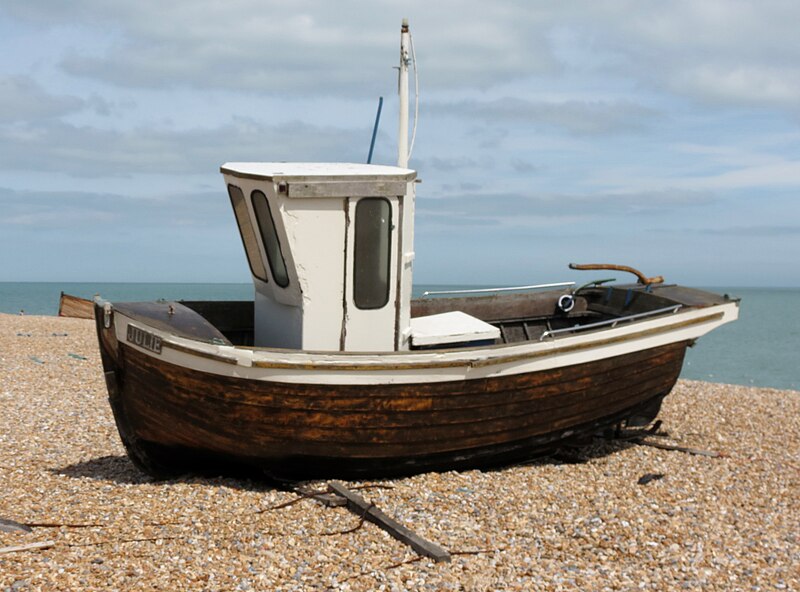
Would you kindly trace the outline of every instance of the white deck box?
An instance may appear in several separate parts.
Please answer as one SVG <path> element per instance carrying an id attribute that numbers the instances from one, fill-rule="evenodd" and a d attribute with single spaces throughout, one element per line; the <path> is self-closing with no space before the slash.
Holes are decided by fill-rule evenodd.
<path id="1" fill-rule="evenodd" d="M 422 348 L 456 346 L 460 344 L 467 344 L 471 346 L 480 345 L 484 342 L 488 346 L 501 336 L 498 328 L 486 322 L 460 311 L 454 311 L 445 313 L 413 318 L 411 320 L 411 345 L 415 348 Z"/>

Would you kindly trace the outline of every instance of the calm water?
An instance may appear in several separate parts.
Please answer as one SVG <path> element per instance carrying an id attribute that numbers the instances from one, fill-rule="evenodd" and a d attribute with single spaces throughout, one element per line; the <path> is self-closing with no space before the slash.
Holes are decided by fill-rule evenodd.
<path id="1" fill-rule="evenodd" d="M 800 289 L 722 288 L 713 288 L 715 292 L 725 293 L 742 298 L 739 321 L 724 326 L 704 337 L 687 354 L 682 376 L 686 378 L 728 383 L 800 390 Z M 26 314 L 57 315 L 59 296 L 61 291 L 90 299 L 97 292 L 109 300 L 131 301 L 165 299 L 218 300 L 240 300 L 253 299 L 252 284 L 72 283 L 0 283 L 0 312 L 17 313 L 23 309 Z M 415 294 L 420 295 L 424 290 L 453 288 L 423 285 L 415 286 Z"/>

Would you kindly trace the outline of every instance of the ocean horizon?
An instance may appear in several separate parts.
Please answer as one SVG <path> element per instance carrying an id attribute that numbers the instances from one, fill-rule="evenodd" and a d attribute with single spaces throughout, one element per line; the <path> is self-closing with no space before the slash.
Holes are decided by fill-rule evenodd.
<path id="1" fill-rule="evenodd" d="M 800 339 L 800 288 L 718 287 L 708 287 L 709 290 L 742 299 L 739 321 L 722 326 L 704 337 L 688 350 L 680 378 L 780 389 L 800 390 L 800 370 L 797 363 Z M 108 300 L 126 301 L 173 300 L 251 300 L 254 296 L 252 283 L 42 282 L 0 282 L 0 313 L 57 316 L 60 293 L 64 292 L 85 298 L 92 298 L 96 293 Z M 418 284 L 414 286 L 414 296 L 420 296 L 424 291 L 480 288 L 484 286 Z"/>

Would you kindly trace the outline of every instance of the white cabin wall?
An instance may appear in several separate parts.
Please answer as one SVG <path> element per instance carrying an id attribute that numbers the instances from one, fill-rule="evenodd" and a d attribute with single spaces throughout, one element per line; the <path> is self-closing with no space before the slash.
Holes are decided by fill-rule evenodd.
<path id="1" fill-rule="evenodd" d="M 345 234 L 346 230 L 344 198 L 281 198 L 282 221 L 286 231 L 288 246 L 292 253 L 302 299 L 302 350 L 328 350 L 337 351 L 341 349 L 344 289 L 342 278 L 345 262 Z"/>
<path id="2" fill-rule="evenodd" d="M 415 257 L 414 244 L 415 188 L 415 182 L 408 183 L 407 194 L 400 199 L 401 221 L 399 225 L 400 257 L 398 269 L 399 278 L 398 284 L 397 344 L 396 349 L 401 351 L 410 349 L 410 336 L 411 302 L 413 286 L 413 265 Z"/>

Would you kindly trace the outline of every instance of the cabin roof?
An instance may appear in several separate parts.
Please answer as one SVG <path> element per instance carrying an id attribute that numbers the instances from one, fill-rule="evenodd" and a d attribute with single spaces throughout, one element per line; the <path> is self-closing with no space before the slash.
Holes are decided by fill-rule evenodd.
<path id="1" fill-rule="evenodd" d="M 223 164 L 220 169 L 222 173 L 242 178 L 280 182 L 325 181 L 349 180 L 368 181 L 411 181 L 416 178 L 416 171 L 410 169 L 381 165 L 350 163 L 261 162 L 232 162 Z"/>

